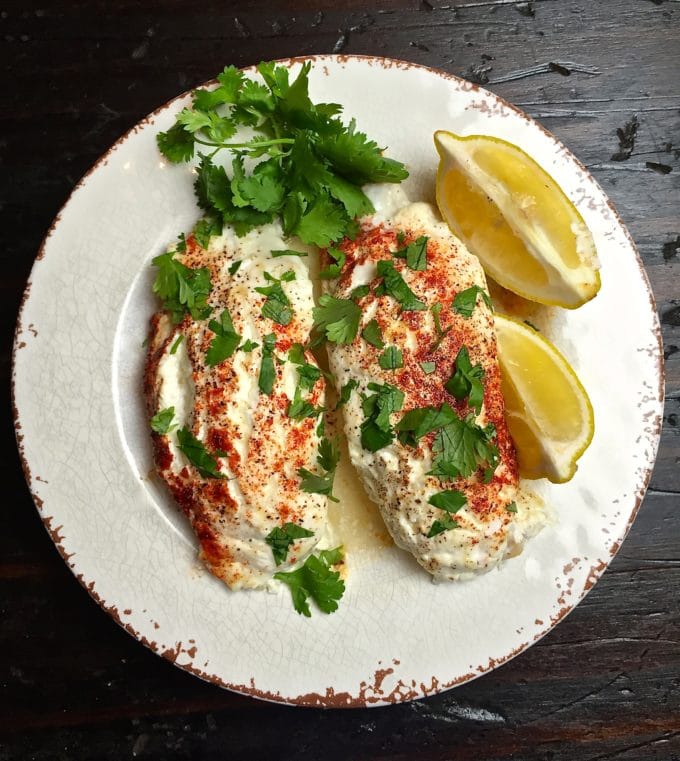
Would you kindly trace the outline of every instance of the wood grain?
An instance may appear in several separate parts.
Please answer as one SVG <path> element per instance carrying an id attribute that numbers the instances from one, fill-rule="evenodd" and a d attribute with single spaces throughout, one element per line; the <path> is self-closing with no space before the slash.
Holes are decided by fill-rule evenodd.
<path id="1" fill-rule="evenodd" d="M 7 85 L 0 106 L 0 217 L 7 235 L 0 254 L 5 274 L 0 285 L 0 378 L 8 396 L 11 336 L 22 287 L 46 228 L 78 178 L 116 138 L 159 104 L 214 75 L 226 63 L 249 65 L 261 59 L 330 51 L 387 55 L 434 66 L 476 80 L 533 115 L 567 144 L 588 167 L 612 199 L 635 239 L 657 298 L 666 353 L 667 399 L 661 446 L 647 499 L 619 555 L 588 597 L 562 624 L 527 652 L 491 674 L 448 693 L 408 705 L 350 712 L 303 710 L 262 703 L 219 690 L 177 670 L 136 643 L 101 612 L 70 575 L 41 526 L 21 476 L 9 414 L 4 419 L 0 471 L 7 488 L 7 529 L 0 533 L 0 672 L 7 699 L 0 717 L 0 759 L 239 758 L 418 759 L 671 761 L 680 759 L 680 305 L 680 3 L 669 0 L 540 0 L 392 1 L 343 3 L 305 0 L 196 4 L 174 0 L 27 3 L 13 0 L 0 9 L 0 61 Z"/>

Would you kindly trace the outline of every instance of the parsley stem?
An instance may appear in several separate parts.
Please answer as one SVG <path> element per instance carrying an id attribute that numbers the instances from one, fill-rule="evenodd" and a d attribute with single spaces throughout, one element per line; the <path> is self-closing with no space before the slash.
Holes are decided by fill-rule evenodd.
<path id="1" fill-rule="evenodd" d="M 217 143 L 209 141 L 205 141 L 195 136 L 194 137 L 195 142 L 204 145 L 217 148 L 218 149 L 226 148 L 230 149 L 251 148 L 261 148 L 281 144 L 294 144 L 295 140 L 291 138 L 280 138 L 259 142 L 237 143 Z"/>

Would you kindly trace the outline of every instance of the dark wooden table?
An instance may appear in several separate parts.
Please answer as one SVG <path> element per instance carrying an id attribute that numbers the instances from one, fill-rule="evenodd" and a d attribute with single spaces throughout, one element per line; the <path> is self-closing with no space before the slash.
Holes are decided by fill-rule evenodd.
<path id="1" fill-rule="evenodd" d="M 21 292 L 43 234 L 79 177 L 118 136 L 159 104 L 214 75 L 226 63 L 248 65 L 265 58 L 334 51 L 388 55 L 435 66 L 479 82 L 526 110 L 561 138 L 591 170 L 613 200 L 639 247 L 656 294 L 666 350 L 667 398 L 661 448 L 648 495 L 622 550 L 591 594 L 559 627 L 527 652 L 491 674 L 445 694 L 407 705 L 354 711 L 324 711 L 272 705 L 225 692 L 176 669 L 134 641 L 101 611 L 72 577 L 42 527 L 21 475 L 9 411 L 4 414 L 2 472 L 8 491 L 0 542 L 0 681 L 2 688 L 0 759 L 461 759 L 669 761 L 680 758 L 680 4 L 675 0 L 566 0 L 519 2 L 508 0 L 377 0 L 369 11 L 359 2 L 271 2 L 242 1 L 238 3 L 119 0 L 99 3 L 9 0 L 0 6 L 0 46 L 3 76 L 0 213 L 7 241 L 2 248 L 2 383 L 8 396 L 12 332 Z"/>

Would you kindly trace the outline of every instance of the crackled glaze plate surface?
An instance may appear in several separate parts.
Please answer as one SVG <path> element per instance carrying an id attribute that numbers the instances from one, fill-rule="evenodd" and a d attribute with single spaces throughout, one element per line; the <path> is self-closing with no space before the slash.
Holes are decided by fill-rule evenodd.
<path id="1" fill-rule="evenodd" d="M 312 99 L 343 103 L 346 114 L 412 172 L 404 187 L 412 199 L 432 200 L 437 159 L 432 140 L 434 129 L 495 135 L 520 145 L 559 181 L 593 232 L 602 264 L 602 289 L 596 299 L 575 312 L 553 313 L 547 332 L 571 362 L 592 397 L 597 431 L 573 481 L 560 487 L 540 482 L 536 488 L 554 511 L 555 521 L 529 542 L 523 554 L 470 583 L 438 585 L 394 546 L 364 558 L 352 571 L 338 613 L 305 619 L 294 612 L 287 593 L 233 593 L 199 567 L 194 540 L 168 496 L 151 478 L 152 458 L 141 392 L 141 376 L 148 319 L 156 307 L 150 292 L 150 260 L 197 219 L 190 166 L 169 166 L 156 151 L 155 136 L 190 99 L 184 95 L 160 109 L 122 138 L 81 181 L 49 231 L 31 274 L 17 328 L 14 373 L 17 436 L 28 481 L 40 514 L 69 567 L 100 605 L 141 642 L 188 671 L 233 690 L 276 701 L 323 706 L 375 705 L 413 699 L 452 687 L 494 668 L 535 642 L 572 609 L 602 573 L 623 540 L 643 497 L 657 448 L 663 391 L 659 328 L 648 282 L 630 237 L 601 189 L 567 149 L 535 122 L 494 95 L 452 76 L 412 64 L 376 58 L 317 56 L 310 77 Z"/>

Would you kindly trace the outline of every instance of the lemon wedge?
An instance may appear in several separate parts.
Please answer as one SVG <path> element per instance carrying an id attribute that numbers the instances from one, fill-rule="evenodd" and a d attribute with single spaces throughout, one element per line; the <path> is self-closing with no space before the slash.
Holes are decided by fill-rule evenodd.
<path id="1" fill-rule="evenodd" d="M 487 273 L 502 286 L 532 301 L 574 309 L 593 298 L 601 287 L 594 239 L 580 214 L 552 177 L 518 146 L 497 138 L 483 135 L 460 136 L 447 131 L 436 131 L 434 139 L 440 158 L 436 184 L 437 202 L 443 217 L 451 229 L 480 260 Z"/>
<path id="2" fill-rule="evenodd" d="M 514 319 L 495 314 L 495 321 L 502 388 L 506 406 L 506 421 L 517 452 L 520 476 L 531 479 L 547 478 L 554 483 L 562 483 L 571 479 L 577 468 L 577 461 L 591 442 L 594 432 L 593 410 L 588 395 L 570 365 L 559 351 L 539 333 Z"/>

